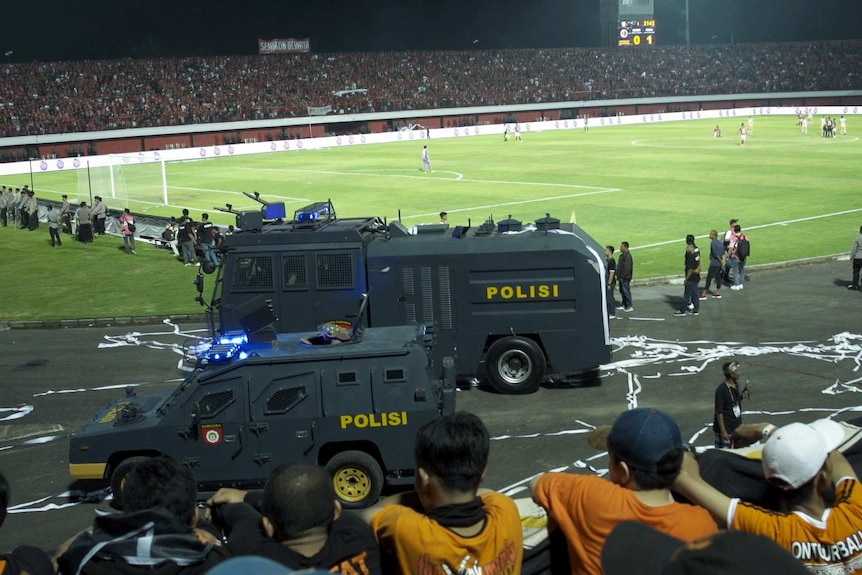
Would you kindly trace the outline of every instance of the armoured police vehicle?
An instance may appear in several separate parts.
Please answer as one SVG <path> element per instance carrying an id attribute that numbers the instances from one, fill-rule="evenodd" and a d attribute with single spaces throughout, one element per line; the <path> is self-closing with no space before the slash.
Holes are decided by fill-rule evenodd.
<path id="1" fill-rule="evenodd" d="M 225 333 L 202 355 L 198 366 L 172 393 L 137 397 L 128 391 L 126 398 L 112 402 L 72 435 L 70 445 L 70 473 L 76 479 L 100 479 L 110 484 L 115 498 L 121 498 L 121 486 L 131 467 L 143 458 L 170 453 L 191 468 L 204 491 L 223 486 L 260 487 L 275 467 L 286 461 L 317 462 L 332 474 L 336 494 L 347 507 L 360 507 L 375 502 L 384 484 L 410 484 L 414 478 L 413 436 L 422 423 L 454 410 L 455 375 L 451 357 L 435 365 L 429 357 L 434 335 L 423 326 L 382 327 L 356 331 L 348 324 L 330 322 L 318 332 L 283 335 L 257 344 L 242 333 Z"/>
<path id="2" fill-rule="evenodd" d="M 593 373 L 611 357 L 607 315 L 604 249 L 576 224 L 566 225 L 549 216 L 527 226 L 510 218 L 496 224 L 490 219 L 477 228 L 436 224 L 408 229 L 398 221 L 388 224 L 376 217 L 337 218 L 331 202 L 320 202 L 297 211 L 292 221 L 265 222 L 267 216 L 284 216 L 284 204 L 278 209 L 255 196 L 265 207 L 259 212 L 237 212 L 237 224 L 244 232 L 225 237 L 210 309 L 217 309 L 220 330 L 233 330 L 254 322 L 250 312 L 268 302 L 277 317 L 277 332 L 308 330 L 327 318 L 344 316 L 354 310 L 360 293 L 369 293 L 366 322 L 373 327 L 423 323 L 436 325 L 436 355 L 454 355 L 458 378 L 483 378 L 501 393 L 527 393 L 535 391 L 547 375 Z M 203 293 L 203 275 L 198 275 L 198 289 Z"/>

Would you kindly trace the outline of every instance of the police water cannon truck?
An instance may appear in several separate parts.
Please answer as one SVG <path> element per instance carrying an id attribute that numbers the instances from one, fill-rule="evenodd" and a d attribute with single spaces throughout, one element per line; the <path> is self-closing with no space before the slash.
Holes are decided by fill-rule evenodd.
<path id="1" fill-rule="evenodd" d="M 604 249 L 581 228 L 548 216 L 526 226 L 510 217 L 496 224 L 491 218 L 480 226 L 419 225 L 409 229 L 399 221 L 388 223 L 377 217 L 338 218 L 330 200 L 296 210 L 293 219 L 268 222 L 263 212 L 283 213 L 269 203 L 262 212 L 236 213 L 238 232 L 223 239 L 220 267 L 205 266 L 201 272 L 217 272 L 209 311 L 222 332 L 239 329 L 256 332 L 256 311 L 267 305 L 278 318 L 270 333 L 258 334 L 263 340 L 276 333 L 308 330 L 333 317 L 349 318 L 361 293 L 370 295 L 364 319 L 370 327 L 433 323 L 436 333 L 435 356 L 453 355 L 458 379 L 480 378 L 502 393 L 529 393 L 535 391 L 546 377 L 592 377 L 611 356 L 606 302 Z M 204 278 L 200 273 L 196 281 L 203 304 Z"/>
<path id="2" fill-rule="evenodd" d="M 422 423 L 455 411 L 455 369 L 451 356 L 435 363 L 430 356 L 435 337 L 429 326 L 421 325 L 357 329 L 357 323 L 329 322 L 315 332 L 278 335 L 269 341 L 256 343 L 243 332 L 223 332 L 200 357 L 197 366 L 173 392 L 139 397 L 129 388 L 126 398 L 113 401 L 73 434 L 70 441 L 70 471 L 73 478 L 102 480 L 110 485 L 117 504 L 122 507 L 122 487 L 128 472 L 143 458 L 169 453 L 191 468 L 203 492 L 225 487 L 260 487 L 280 463 L 300 460 L 321 465 L 330 472 L 337 497 L 348 507 L 364 507 L 376 501 L 384 485 L 409 485 L 414 481 L 413 437 Z"/>

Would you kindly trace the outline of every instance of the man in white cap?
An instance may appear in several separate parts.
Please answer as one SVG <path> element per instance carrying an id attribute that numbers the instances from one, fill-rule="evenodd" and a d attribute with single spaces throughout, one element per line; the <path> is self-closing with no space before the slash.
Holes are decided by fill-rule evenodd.
<path id="1" fill-rule="evenodd" d="M 677 492 L 708 509 L 717 520 L 731 528 L 769 537 L 799 560 L 813 573 L 862 574 L 862 488 L 853 469 L 844 456 L 835 450 L 843 442 L 844 432 L 840 424 L 830 420 L 819 420 L 809 425 L 794 423 L 780 428 L 766 427 L 764 437 L 768 437 L 762 451 L 762 466 L 767 481 L 779 489 L 788 513 L 776 513 L 726 496 L 702 480 L 693 457 L 688 458 L 674 487 Z M 834 485 L 835 490 L 833 507 L 828 507 L 827 500 Z"/>

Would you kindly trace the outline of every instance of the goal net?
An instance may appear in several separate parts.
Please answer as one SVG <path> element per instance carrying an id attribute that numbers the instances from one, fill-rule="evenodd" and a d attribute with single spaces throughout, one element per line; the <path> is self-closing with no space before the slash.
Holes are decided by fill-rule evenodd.
<path id="1" fill-rule="evenodd" d="M 168 201 L 165 162 L 157 152 L 142 152 L 135 154 L 119 154 L 107 156 L 97 165 L 89 164 L 87 170 L 78 170 L 78 193 L 83 196 L 100 196 L 107 201 L 112 201 L 123 206 L 152 204 L 167 205 Z"/>

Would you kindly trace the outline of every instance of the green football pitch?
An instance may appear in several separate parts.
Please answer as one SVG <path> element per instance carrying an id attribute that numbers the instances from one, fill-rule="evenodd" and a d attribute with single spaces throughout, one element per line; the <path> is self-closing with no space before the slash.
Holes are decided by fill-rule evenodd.
<path id="1" fill-rule="evenodd" d="M 480 223 L 492 216 L 497 222 L 510 216 L 528 222 L 549 214 L 567 223 L 572 217 L 602 245 L 628 241 L 633 249 L 637 278 L 681 273 L 684 235 L 694 233 L 705 247 L 710 228 L 723 233 L 731 217 L 737 218 L 752 241 L 751 265 L 847 252 L 862 222 L 862 196 L 859 191 L 862 144 L 852 133 L 854 118 L 849 119 L 850 135 L 826 139 L 815 133 L 803 137 L 792 116 L 756 117 L 754 133 L 743 148 L 735 131 L 742 119 L 724 119 L 722 138 L 713 138 L 714 120 L 691 121 L 546 132 L 525 132 L 523 142 L 503 141 L 502 134 L 427 141 L 434 173 L 421 172 L 422 140 L 207 159 L 166 164 L 170 206 L 158 205 L 157 196 L 109 200 L 109 206 L 162 215 L 177 215 L 182 207 L 189 208 L 196 220 L 204 210 L 220 224 L 232 223 L 233 216 L 212 210 L 229 203 L 236 209 L 254 209 L 257 205 L 238 192 L 257 191 L 268 201 L 285 201 L 288 214 L 308 203 L 331 199 L 340 217 L 379 216 L 392 220 L 400 215 L 405 224 L 436 222 L 439 211 L 448 211 L 450 224 Z M 34 182 L 39 197 L 56 199 L 64 190 L 74 197 L 79 190 L 79 176 L 74 172 L 38 174 Z"/>

